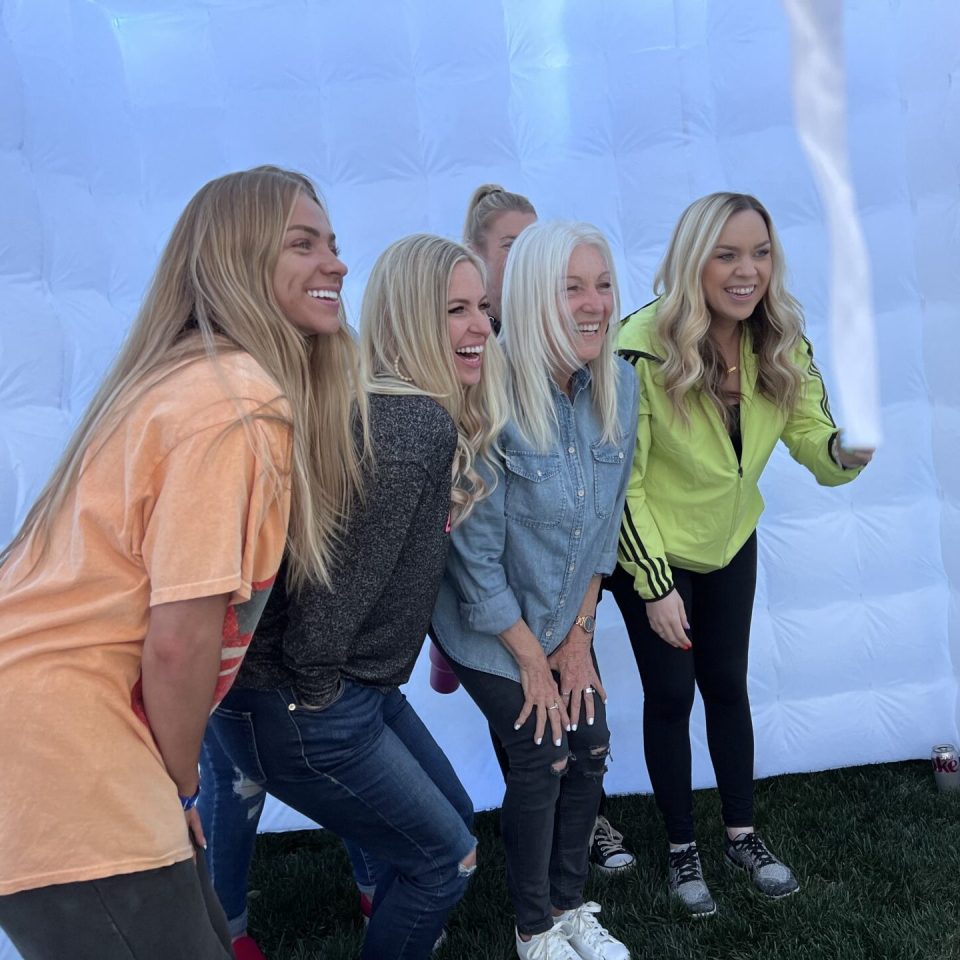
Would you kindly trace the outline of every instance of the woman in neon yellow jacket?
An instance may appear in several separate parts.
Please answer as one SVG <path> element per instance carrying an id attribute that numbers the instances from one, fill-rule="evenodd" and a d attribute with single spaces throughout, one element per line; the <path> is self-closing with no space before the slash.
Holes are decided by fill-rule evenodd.
<path id="1" fill-rule="evenodd" d="M 784 256 L 768 212 L 753 196 L 719 192 L 697 200 L 681 216 L 654 284 L 661 297 L 624 320 L 619 339 L 620 352 L 638 372 L 641 399 L 637 444 L 621 532 L 618 569 L 609 582 L 625 620 L 644 686 L 644 737 L 647 766 L 669 838 L 669 890 L 693 915 L 706 916 L 717 909 L 703 878 L 693 832 L 689 724 L 695 685 L 700 688 L 705 707 L 708 742 L 721 796 L 727 862 L 746 871 L 759 891 L 776 898 L 800 889 L 792 870 L 772 855 L 753 827 L 753 734 L 747 690 L 747 655 L 756 577 L 756 526 L 764 504 L 756 484 L 778 440 L 824 485 L 839 485 L 855 479 L 873 451 L 844 449 L 803 324 L 800 306 L 784 287 Z"/>

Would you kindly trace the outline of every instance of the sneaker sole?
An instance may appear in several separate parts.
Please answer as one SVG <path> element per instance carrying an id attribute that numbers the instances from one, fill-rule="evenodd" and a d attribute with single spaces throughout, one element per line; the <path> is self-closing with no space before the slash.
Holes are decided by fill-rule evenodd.
<path id="1" fill-rule="evenodd" d="M 751 881 L 751 885 L 756 892 L 767 899 L 774 900 L 779 900 L 787 898 L 799 892 L 801 888 L 798 881 L 795 888 L 784 893 L 776 894 L 765 893 L 757 887 L 748 868 L 732 859 L 726 851 L 724 851 L 724 861 L 730 869 L 747 874 Z"/>
<path id="2" fill-rule="evenodd" d="M 672 902 L 676 903 L 680 908 L 684 910 L 686 916 L 691 919 L 698 920 L 705 919 L 714 916 L 717 912 L 716 902 L 710 911 L 693 911 L 683 901 L 679 894 L 669 891 L 669 895 Z"/>
<path id="3" fill-rule="evenodd" d="M 600 874 L 607 876 L 611 876 L 626 873 L 636 868 L 636 862 L 635 858 L 632 862 L 617 866 L 609 867 L 605 865 L 591 861 L 591 867 Z"/>

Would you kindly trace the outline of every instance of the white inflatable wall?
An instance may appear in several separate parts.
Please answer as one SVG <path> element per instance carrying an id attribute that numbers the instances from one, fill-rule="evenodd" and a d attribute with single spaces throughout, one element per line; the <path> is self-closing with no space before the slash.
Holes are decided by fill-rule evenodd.
<path id="1" fill-rule="evenodd" d="M 223 172 L 267 162 L 301 168 L 323 186 L 351 273 L 346 287 L 354 318 L 373 258 L 395 237 L 422 229 L 458 236 L 467 196 L 479 182 L 496 181 L 532 197 L 541 215 L 591 219 L 607 233 L 616 252 L 625 309 L 649 301 L 652 274 L 679 212 L 692 198 L 720 188 L 754 192 L 773 210 L 828 384 L 833 371 L 825 334 L 827 247 L 822 209 L 792 124 L 789 24 L 774 0 L 477 0 L 459 5 L 440 0 L 0 0 L 0 537 L 11 536 L 125 333 L 172 222 L 197 186 Z M 960 586 L 960 267 L 960 7 L 951 0 L 848 0 L 845 14 L 851 160 L 860 213 L 872 261 L 886 444 L 860 482 L 838 490 L 822 490 L 781 451 L 763 480 L 766 500 L 751 668 L 759 775 L 924 756 L 933 742 L 957 737 L 958 590 Z M 619 617 L 608 601 L 602 605 L 597 645 L 610 696 L 614 752 L 607 786 L 613 793 L 649 789 L 642 758 L 639 681 Z M 499 804 L 501 784 L 480 716 L 466 696 L 431 693 L 422 661 L 408 692 L 449 753 L 480 808 Z M 695 723 L 695 783 L 712 783 L 700 716 Z M 264 826 L 281 830 L 301 822 L 274 805 Z"/>

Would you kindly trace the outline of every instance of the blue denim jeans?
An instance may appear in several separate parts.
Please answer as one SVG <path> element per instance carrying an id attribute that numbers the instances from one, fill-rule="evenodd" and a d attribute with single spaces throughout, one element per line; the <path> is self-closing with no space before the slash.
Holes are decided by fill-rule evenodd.
<path id="1" fill-rule="evenodd" d="M 203 755 L 212 757 L 211 732 L 230 763 L 235 795 L 255 797 L 246 806 L 241 832 L 259 815 L 263 790 L 362 849 L 377 861 L 375 910 L 367 931 L 362 956 L 368 960 L 422 960 L 429 956 L 451 908 L 462 898 L 471 871 L 460 864 L 477 845 L 471 831 L 473 806 L 451 765 L 403 694 L 397 688 L 384 691 L 346 681 L 337 700 L 322 709 L 305 707 L 290 689 L 270 691 L 232 690 L 211 718 Z M 213 833 L 207 835 L 212 871 L 220 893 L 220 872 L 239 856 L 248 864 L 250 855 L 222 823 L 217 829 L 218 804 L 213 800 Z M 227 890 L 225 908 L 234 917 L 236 906 Z"/>
<path id="2" fill-rule="evenodd" d="M 207 728 L 201 750 L 200 766 L 203 788 L 198 806 L 209 851 L 207 861 L 210 877 L 227 918 L 230 934 L 233 939 L 247 932 L 247 904 L 248 876 L 266 792 L 262 784 L 249 779 L 233 762 L 221 743 L 215 727 L 210 723 Z M 353 870 L 355 883 L 360 891 L 372 897 L 376 886 L 376 875 L 383 867 L 356 843 L 345 841 L 345 847 Z M 241 720 L 235 728 L 237 737 L 247 738 L 246 721 Z"/>
<path id="3" fill-rule="evenodd" d="M 263 784 L 249 778 L 230 758 L 212 722 L 206 728 L 200 756 L 201 793 L 198 806 L 207 843 L 207 864 L 215 890 L 226 915 L 231 936 L 235 938 L 246 932 L 248 875 L 266 794 Z M 229 725 L 233 732 L 226 736 L 238 754 L 247 748 L 241 745 L 247 742 L 252 750 L 252 734 L 242 720 L 234 724 L 225 718 L 219 726 Z"/>

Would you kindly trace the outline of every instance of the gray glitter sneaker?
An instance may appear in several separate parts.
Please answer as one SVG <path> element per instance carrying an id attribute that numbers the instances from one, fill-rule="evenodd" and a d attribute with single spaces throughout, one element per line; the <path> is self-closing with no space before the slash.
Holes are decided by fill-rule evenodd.
<path id="1" fill-rule="evenodd" d="M 729 865 L 747 872 L 756 888 L 766 896 L 777 899 L 791 895 L 799 890 L 800 886 L 791 869 L 772 855 L 758 833 L 740 833 L 733 841 L 725 834 L 725 859 Z"/>
<path id="2" fill-rule="evenodd" d="M 669 877 L 668 882 L 671 895 L 679 900 L 692 916 L 700 918 L 712 915 L 716 912 L 716 905 L 704 880 L 696 844 L 692 843 L 684 849 L 669 852 Z"/>

